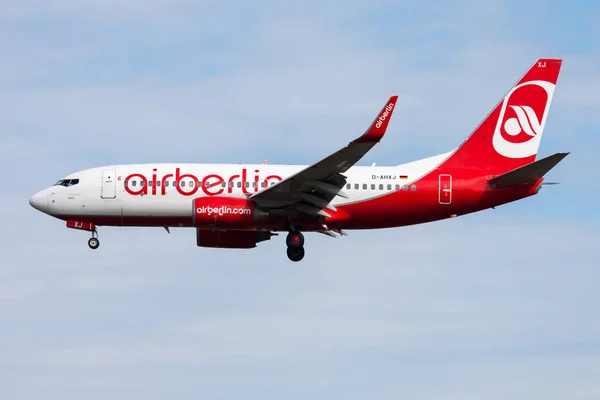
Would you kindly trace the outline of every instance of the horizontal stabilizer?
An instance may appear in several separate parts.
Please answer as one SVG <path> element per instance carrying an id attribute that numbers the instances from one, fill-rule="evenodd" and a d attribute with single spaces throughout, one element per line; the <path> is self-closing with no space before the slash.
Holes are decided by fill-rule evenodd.
<path id="1" fill-rule="evenodd" d="M 488 183 L 496 186 L 512 186 L 526 184 L 535 183 L 559 163 L 563 159 L 570 153 L 565 152 L 563 153 L 557 153 L 513 170 L 489 180 Z"/>

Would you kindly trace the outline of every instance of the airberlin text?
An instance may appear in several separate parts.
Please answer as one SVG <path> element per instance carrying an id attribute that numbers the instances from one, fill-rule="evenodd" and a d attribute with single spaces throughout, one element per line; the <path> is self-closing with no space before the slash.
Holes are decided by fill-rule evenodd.
<path id="1" fill-rule="evenodd" d="M 218 214 L 220 216 L 228 214 L 239 215 L 248 215 L 252 214 L 252 210 L 248 208 L 236 207 L 235 208 L 224 206 L 216 207 L 206 206 L 198 207 L 195 211 L 199 214 L 207 214 L 210 216 L 214 214 Z"/>
<path id="2" fill-rule="evenodd" d="M 272 183 L 283 180 L 279 175 L 269 175 L 263 178 L 260 175 L 260 170 L 254 170 L 254 174 L 249 177 L 247 169 L 242 169 L 240 174 L 235 174 L 228 177 L 217 174 L 209 174 L 200 178 L 194 174 L 182 173 L 180 168 L 176 168 L 175 172 L 159 176 L 157 168 L 153 168 L 153 175 L 149 178 L 139 173 L 134 173 L 129 175 L 124 178 L 124 188 L 127 193 L 131 195 L 158 195 L 163 196 L 167 194 L 167 191 L 171 192 L 175 189 L 181 196 L 195 196 L 200 189 L 208 196 L 213 196 L 220 195 L 224 193 L 232 193 L 234 187 L 241 181 L 241 189 L 244 194 L 249 194 L 252 192 L 258 192 L 259 187 L 267 187 Z M 141 188 L 132 187 L 131 181 L 136 181 L 141 182 Z M 175 182 L 175 187 L 169 187 L 169 182 Z M 184 187 L 181 182 L 186 182 Z M 192 182 L 191 186 L 186 183 Z M 247 182 L 249 187 L 245 187 Z M 120 176 L 118 180 L 122 180 Z"/>
<path id="3" fill-rule="evenodd" d="M 384 111 L 379 117 L 376 122 L 375 127 L 379 129 L 387 118 L 394 107 L 394 103 L 389 103 L 384 109 Z"/>

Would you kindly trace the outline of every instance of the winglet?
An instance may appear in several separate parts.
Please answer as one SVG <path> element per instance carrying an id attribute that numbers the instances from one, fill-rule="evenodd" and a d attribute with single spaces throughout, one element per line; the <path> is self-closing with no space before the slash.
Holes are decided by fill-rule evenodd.
<path id="1" fill-rule="evenodd" d="M 396 107 L 398 96 L 396 95 L 391 97 L 370 126 L 364 134 L 354 141 L 360 143 L 375 143 L 381 140 L 385 133 L 393 112 Z"/>

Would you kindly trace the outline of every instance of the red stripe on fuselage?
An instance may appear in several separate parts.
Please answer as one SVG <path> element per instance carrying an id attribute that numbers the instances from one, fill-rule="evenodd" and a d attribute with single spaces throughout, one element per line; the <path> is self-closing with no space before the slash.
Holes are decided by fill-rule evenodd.
<path id="1" fill-rule="evenodd" d="M 493 177 L 469 176 L 473 171 L 465 171 L 436 169 L 423 178 L 409 185 L 408 190 L 398 190 L 385 195 L 361 202 L 337 206 L 337 212 L 327 211 L 332 217 L 324 221 L 329 228 L 350 229 L 371 229 L 397 227 L 435 221 L 478 211 L 524 198 L 535 194 L 542 180 L 533 184 L 504 189 L 495 189 L 487 186 L 487 178 Z M 55 215 L 58 219 L 93 223 L 100 226 L 179 227 L 194 227 L 191 211 L 189 216 L 145 216 Z M 438 181 L 440 175 L 453 175 L 451 204 L 440 204 Z M 256 229 L 265 229 L 283 231 L 287 230 L 285 217 L 273 217 L 267 221 L 256 225 Z M 296 222 L 305 232 L 324 229 L 315 218 L 303 217 Z M 416 190 L 410 190 L 414 183 Z"/>
<path id="2" fill-rule="evenodd" d="M 436 169 L 428 175 L 414 183 L 416 190 L 411 190 L 412 183 L 407 191 L 401 190 L 373 199 L 357 203 L 337 207 L 349 214 L 350 218 L 342 224 L 328 223 L 331 228 L 354 229 L 372 229 L 398 227 L 436 221 L 479 211 L 528 197 L 536 193 L 541 180 L 533 184 L 504 189 L 495 189 L 488 186 L 486 177 L 476 176 L 468 177 L 469 171 L 445 171 L 441 169 Z M 449 175 L 454 177 L 463 176 L 462 178 L 454 178 L 452 186 L 452 200 L 450 204 L 439 204 L 439 175 Z"/>

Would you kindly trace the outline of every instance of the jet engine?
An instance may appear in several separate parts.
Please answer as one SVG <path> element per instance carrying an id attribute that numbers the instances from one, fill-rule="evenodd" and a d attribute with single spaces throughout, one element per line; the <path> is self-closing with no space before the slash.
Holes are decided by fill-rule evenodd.
<path id="1" fill-rule="evenodd" d="M 237 229 L 249 229 L 254 228 L 256 223 L 265 220 L 269 217 L 268 213 L 257 208 L 253 201 L 243 198 L 220 196 L 209 196 L 195 199 L 193 203 L 194 226 L 198 228 Z"/>

